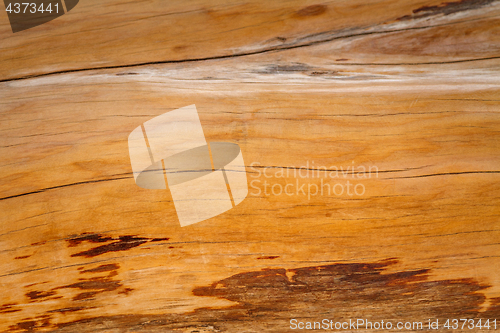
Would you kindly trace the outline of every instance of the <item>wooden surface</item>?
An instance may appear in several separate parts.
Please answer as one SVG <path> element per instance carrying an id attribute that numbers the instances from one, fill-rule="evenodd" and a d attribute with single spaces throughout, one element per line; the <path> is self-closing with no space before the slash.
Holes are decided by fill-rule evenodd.
<path id="1" fill-rule="evenodd" d="M 500 1 L 447 1 L 253 1 L 244 2 L 83 0 L 71 12 L 51 22 L 13 35 L 5 14 L 0 15 L 0 257 L 0 332 L 290 332 L 290 318 L 306 321 L 357 319 L 404 321 L 453 318 L 488 318 L 500 320 L 500 113 Z M 126 138 L 134 128 L 159 114 L 196 103 L 207 141 L 231 141 L 240 145 L 250 181 L 258 180 L 259 196 L 254 188 L 241 204 L 220 216 L 181 229 L 169 191 L 140 189 L 133 180 Z M 309 178 L 300 178 L 301 183 L 316 184 L 322 180 L 313 176 L 318 167 L 376 166 L 377 176 L 366 179 L 340 176 L 333 181 L 363 183 L 365 195 L 264 195 L 263 183 L 287 185 L 298 178 L 276 176 L 275 170 L 298 170 L 307 165 Z"/>

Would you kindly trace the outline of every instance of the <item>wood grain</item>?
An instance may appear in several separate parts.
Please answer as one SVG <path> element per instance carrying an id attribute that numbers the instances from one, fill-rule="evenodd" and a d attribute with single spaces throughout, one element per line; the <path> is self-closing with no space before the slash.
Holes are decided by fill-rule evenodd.
<path id="1" fill-rule="evenodd" d="M 500 155 L 498 1 L 335 1 L 325 2 L 289 1 L 229 3 L 213 1 L 126 2 L 116 1 L 82 1 L 73 11 L 52 22 L 14 35 L 2 15 L 0 65 L 0 211 L 0 331 L 7 332 L 290 332 L 289 319 L 300 318 L 305 321 L 357 319 L 416 321 L 451 318 L 499 318 L 500 301 L 499 257 Z M 181 229 L 169 191 L 141 189 L 133 180 L 126 138 L 133 129 L 155 116 L 195 103 L 207 140 L 239 143 L 247 169 L 251 193 L 240 205 L 222 215 Z M 265 184 L 322 185 L 321 181 L 346 185 L 347 181 L 365 186 L 364 195 L 265 194 Z M 356 166 L 375 167 L 377 172 L 368 179 L 354 176 L 316 177 L 322 165 L 331 170 Z M 293 173 L 281 177 L 282 169 Z"/>
<path id="2" fill-rule="evenodd" d="M 389 0 L 368 2 L 359 0 L 351 1 L 329 1 L 319 4 L 313 1 L 269 1 L 255 0 L 237 3 L 200 0 L 190 2 L 153 0 L 129 2 L 118 0 L 108 0 L 103 2 L 82 1 L 76 9 L 48 25 L 42 25 L 18 34 L 12 34 L 5 16 L 0 23 L 0 33 L 3 37 L 0 59 L 0 80 L 9 80 L 35 75 L 111 67 L 120 67 L 172 62 L 186 64 L 205 60 L 248 56 L 254 54 L 276 54 L 275 59 L 279 59 L 281 51 L 301 49 L 310 46 L 323 46 L 323 52 L 315 52 L 314 60 L 323 59 L 331 63 L 340 62 L 368 64 L 429 63 L 476 61 L 498 58 L 499 3 L 492 0 L 466 0 L 450 2 L 412 0 L 408 1 Z"/>

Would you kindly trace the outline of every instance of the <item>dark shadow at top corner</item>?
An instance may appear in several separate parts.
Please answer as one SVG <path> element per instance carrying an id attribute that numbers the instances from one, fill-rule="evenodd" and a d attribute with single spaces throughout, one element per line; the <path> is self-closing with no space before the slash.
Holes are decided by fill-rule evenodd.
<path id="1" fill-rule="evenodd" d="M 79 0 L 65 0 L 66 8 L 67 12 L 71 11 L 79 2 Z"/>

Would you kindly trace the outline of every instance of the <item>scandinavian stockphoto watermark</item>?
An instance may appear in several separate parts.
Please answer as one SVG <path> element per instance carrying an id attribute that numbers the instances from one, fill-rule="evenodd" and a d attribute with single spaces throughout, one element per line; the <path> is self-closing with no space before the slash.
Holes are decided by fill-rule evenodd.
<path id="1" fill-rule="evenodd" d="M 366 193 L 366 187 L 364 181 L 374 178 L 378 178 L 378 166 L 373 166 L 356 165 L 353 160 L 350 165 L 330 166 L 318 165 L 313 161 L 307 161 L 304 165 L 297 167 L 262 166 L 260 162 L 253 162 L 250 166 L 250 177 L 253 178 L 250 182 L 250 196 L 278 196 L 282 195 L 291 196 L 306 196 L 308 200 L 315 196 L 357 197 L 362 196 Z"/>

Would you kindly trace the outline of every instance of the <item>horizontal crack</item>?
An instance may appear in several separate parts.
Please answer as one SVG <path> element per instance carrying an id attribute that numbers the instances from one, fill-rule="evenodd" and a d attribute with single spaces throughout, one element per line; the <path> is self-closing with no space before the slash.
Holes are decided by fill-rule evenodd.
<path id="1" fill-rule="evenodd" d="M 62 188 L 78 185 L 88 184 L 95 183 L 110 181 L 117 180 L 128 179 L 132 177 L 130 176 L 126 177 L 122 177 L 105 179 L 95 180 L 91 180 L 66 184 L 50 187 L 28 192 L 18 194 L 4 197 L 0 198 L 0 201 L 29 195 L 34 194 L 45 192 L 49 190 L 57 189 Z"/>
<path id="2" fill-rule="evenodd" d="M 399 179 L 420 178 L 430 177 L 441 176 L 457 175 L 468 174 L 500 174 L 500 171 L 464 171 L 462 172 L 456 172 L 438 173 L 421 175 L 411 176 L 396 177 L 390 178 L 383 178 L 386 179 Z"/>
<path id="3" fill-rule="evenodd" d="M 118 180 L 129 179 L 133 176 L 124 176 L 126 177 L 122 177 L 94 180 L 90 180 L 55 186 L 9 196 L 0 198 L 0 201 L 44 192 L 51 190 L 63 188 L 72 186 L 96 183 Z M 384 180 L 389 179 L 400 179 L 421 178 L 439 176 L 457 175 L 466 174 L 500 174 L 500 171 L 465 171 L 459 172 L 438 173 L 421 175 L 384 178 Z M 330 169 L 325 170 L 316 168 L 286 166 L 273 166 L 251 165 L 245 167 L 249 168 L 266 169 L 264 168 L 277 169 L 286 169 L 312 171 L 323 171 L 327 172 L 332 171 L 338 171 L 340 170 Z M 420 167 L 390 170 L 377 170 L 377 173 L 384 173 L 405 172 L 425 168 L 429 166 L 422 166 Z M 254 173 L 248 171 L 246 173 Z M 352 170 L 348 169 L 349 173 Z"/>

